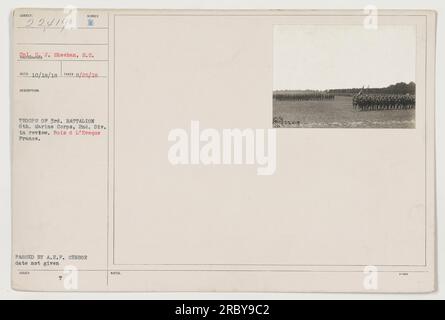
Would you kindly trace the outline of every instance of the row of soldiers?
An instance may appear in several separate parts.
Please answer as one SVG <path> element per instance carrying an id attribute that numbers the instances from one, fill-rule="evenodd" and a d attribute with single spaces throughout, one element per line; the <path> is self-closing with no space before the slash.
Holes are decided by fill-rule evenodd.
<path id="1" fill-rule="evenodd" d="M 408 95 L 399 95 L 395 94 L 389 95 L 375 95 L 363 94 L 354 95 L 353 100 L 353 109 L 361 111 L 386 110 L 400 110 L 415 109 L 415 96 L 407 94 Z"/>
<path id="2" fill-rule="evenodd" d="M 316 101 L 329 100 L 333 100 L 335 99 L 335 95 L 327 93 L 318 92 L 312 93 L 299 93 L 279 92 L 275 92 L 273 96 L 274 99 L 279 100 L 283 100 L 304 101 Z"/>

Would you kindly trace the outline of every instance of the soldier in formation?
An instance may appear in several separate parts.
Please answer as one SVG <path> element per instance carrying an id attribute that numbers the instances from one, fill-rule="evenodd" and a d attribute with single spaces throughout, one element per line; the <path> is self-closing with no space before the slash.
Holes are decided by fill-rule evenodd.
<path id="1" fill-rule="evenodd" d="M 334 100 L 335 96 L 332 94 L 319 92 L 313 93 L 295 93 L 281 92 L 279 93 L 275 93 L 274 95 L 274 99 L 279 100 L 283 100 L 304 101 L 317 101 L 330 100 Z"/>

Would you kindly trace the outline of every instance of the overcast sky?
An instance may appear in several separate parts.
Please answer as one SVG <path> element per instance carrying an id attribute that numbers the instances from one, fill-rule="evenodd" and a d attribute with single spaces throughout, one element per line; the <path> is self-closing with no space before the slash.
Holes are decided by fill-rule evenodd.
<path id="1" fill-rule="evenodd" d="M 274 28 L 274 90 L 287 89 L 316 89 L 321 90 L 337 88 L 346 88 L 367 86 L 374 87 L 385 87 L 393 83 L 415 81 L 416 30 L 414 26 L 379 26 L 378 30 L 368 30 L 361 26 L 325 26 L 281 25 Z"/>

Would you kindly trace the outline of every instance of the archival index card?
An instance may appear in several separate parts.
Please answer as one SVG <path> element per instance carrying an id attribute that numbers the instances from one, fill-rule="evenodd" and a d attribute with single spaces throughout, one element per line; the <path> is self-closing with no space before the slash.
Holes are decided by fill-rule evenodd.
<path id="1" fill-rule="evenodd" d="M 11 72 L 12 86 L 13 289 L 47 291 L 150 291 L 333 292 L 432 292 L 435 288 L 435 173 L 434 116 L 435 76 L 435 12 L 423 11 L 213 11 L 88 10 L 90 9 L 18 9 L 13 12 Z"/>

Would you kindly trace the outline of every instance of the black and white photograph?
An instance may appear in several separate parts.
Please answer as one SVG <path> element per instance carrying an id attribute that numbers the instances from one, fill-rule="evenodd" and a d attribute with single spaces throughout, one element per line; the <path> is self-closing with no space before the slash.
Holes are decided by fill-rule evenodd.
<path id="1" fill-rule="evenodd" d="M 273 128 L 415 128 L 416 94 L 415 74 L 416 70 L 416 29 L 412 26 L 379 26 L 374 29 L 358 25 L 277 25 L 274 29 L 274 57 Z"/>

